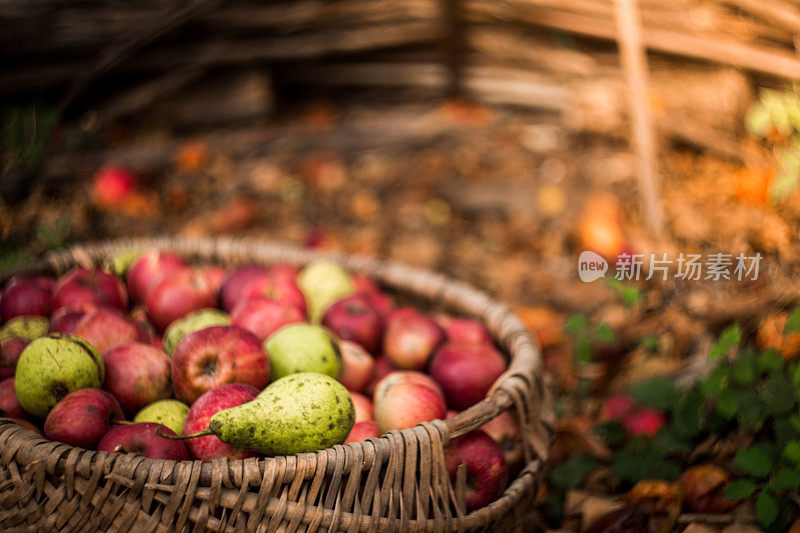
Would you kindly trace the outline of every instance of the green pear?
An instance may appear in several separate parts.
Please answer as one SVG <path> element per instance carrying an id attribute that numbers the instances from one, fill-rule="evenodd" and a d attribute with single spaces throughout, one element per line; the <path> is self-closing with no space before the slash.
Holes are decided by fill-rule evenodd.
<path id="1" fill-rule="evenodd" d="M 37 417 L 45 417 L 52 408 L 69 393 L 86 388 L 102 388 L 105 371 L 103 360 L 95 348 L 82 339 L 68 334 L 54 333 L 33 340 L 22 352 L 16 367 L 15 384 L 15 391 L 20 403 L 25 410 Z"/>
<path id="2" fill-rule="evenodd" d="M 182 433 L 184 422 L 189 412 L 190 407 L 181 401 L 173 399 L 164 399 L 151 403 L 140 410 L 135 416 L 133 422 L 154 422 L 162 424 L 172 430 L 179 435 Z"/>
<path id="3" fill-rule="evenodd" d="M 230 317 L 228 313 L 217 309 L 206 308 L 195 311 L 178 320 L 175 321 L 167 327 L 163 337 L 163 350 L 171 357 L 178 343 L 187 335 L 199 330 L 214 326 L 223 326 L 230 325 Z"/>
<path id="4" fill-rule="evenodd" d="M 250 402 L 218 412 L 210 418 L 209 430 L 221 440 L 234 446 L 271 455 L 289 455 L 320 450 L 343 442 L 354 425 L 355 411 L 350 395 L 346 388 L 330 376 L 314 373 L 298 373 L 275 381 Z"/>
<path id="5" fill-rule="evenodd" d="M 271 376 L 274 381 L 294 373 L 307 372 L 313 372 L 337 378 L 341 370 L 341 357 L 338 340 L 323 327 L 304 323 L 284 326 L 265 340 L 264 345 L 270 358 Z"/>
<path id="6" fill-rule="evenodd" d="M 0 330 L 0 340 L 11 337 L 16 337 L 31 341 L 48 333 L 49 329 L 49 321 L 46 317 L 36 316 L 18 316 L 9 320 Z"/>
<path id="7" fill-rule="evenodd" d="M 308 315 L 311 322 L 316 323 L 320 322 L 326 310 L 331 304 L 340 299 L 354 294 L 355 286 L 351 275 L 338 264 L 331 262 L 314 262 L 302 269 L 297 278 L 298 286 L 305 297 L 308 309 Z"/>
<path id="8" fill-rule="evenodd" d="M 135 260 L 144 252 L 138 248 L 132 248 L 120 251 L 106 259 L 103 263 L 103 268 L 121 278 L 124 278 L 128 270 Z"/>

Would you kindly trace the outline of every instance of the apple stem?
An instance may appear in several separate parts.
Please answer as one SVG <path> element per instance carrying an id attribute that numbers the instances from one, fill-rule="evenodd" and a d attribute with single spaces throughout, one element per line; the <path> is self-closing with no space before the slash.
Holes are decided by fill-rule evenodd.
<path id="1" fill-rule="evenodd" d="M 161 437 L 171 440 L 186 440 L 199 437 L 210 436 L 215 434 L 209 429 L 190 435 L 170 435 L 162 432 L 161 428 L 157 428 L 156 433 Z"/>
<path id="2" fill-rule="evenodd" d="M 135 422 L 124 420 L 113 420 L 110 422 L 114 425 L 130 425 L 135 423 Z"/>

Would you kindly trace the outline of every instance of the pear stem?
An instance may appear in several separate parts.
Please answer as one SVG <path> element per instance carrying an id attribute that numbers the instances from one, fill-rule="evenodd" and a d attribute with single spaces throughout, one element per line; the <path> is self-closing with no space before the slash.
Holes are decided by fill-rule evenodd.
<path id="1" fill-rule="evenodd" d="M 210 436 L 215 434 L 209 429 L 190 435 L 169 435 L 163 432 L 162 432 L 161 428 L 157 428 L 156 431 L 157 434 L 162 437 L 171 440 L 186 440 L 199 437 Z"/>

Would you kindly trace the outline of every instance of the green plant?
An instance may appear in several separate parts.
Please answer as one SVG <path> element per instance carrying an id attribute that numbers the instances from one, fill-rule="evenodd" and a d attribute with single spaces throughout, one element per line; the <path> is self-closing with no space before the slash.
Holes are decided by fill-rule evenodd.
<path id="1" fill-rule="evenodd" d="M 564 329 L 569 336 L 573 339 L 575 350 L 575 364 L 579 367 L 588 365 L 592 363 L 592 345 L 599 342 L 612 343 L 616 340 L 613 330 L 606 323 L 600 323 L 595 328 L 590 327 L 588 318 L 582 314 L 578 313 L 571 316 L 565 324 Z M 585 396 L 588 392 L 588 383 L 583 379 L 578 388 L 578 395 Z"/>

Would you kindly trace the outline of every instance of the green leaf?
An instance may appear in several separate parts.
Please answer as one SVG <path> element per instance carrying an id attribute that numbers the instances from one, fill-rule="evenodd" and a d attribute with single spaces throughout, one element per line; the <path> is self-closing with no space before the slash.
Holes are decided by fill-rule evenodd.
<path id="1" fill-rule="evenodd" d="M 673 432 L 666 429 L 661 429 L 652 440 L 651 446 L 654 452 L 663 455 L 681 452 L 687 452 L 691 450 L 690 445 L 677 437 Z"/>
<path id="2" fill-rule="evenodd" d="M 784 358 L 774 350 L 766 350 L 760 355 L 758 361 L 758 368 L 760 372 L 774 371 L 781 370 L 784 364 Z"/>
<path id="3" fill-rule="evenodd" d="M 641 339 L 639 346 L 645 350 L 650 353 L 657 353 L 660 348 L 660 340 L 657 336 L 653 335 L 647 335 Z"/>
<path id="4" fill-rule="evenodd" d="M 735 384 L 745 386 L 753 384 L 756 379 L 756 369 L 757 359 L 751 350 L 742 350 L 732 367 L 730 375 L 731 379 Z"/>
<path id="5" fill-rule="evenodd" d="M 784 334 L 800 331 L 800 304 L 791 311 L 788 317 L 786 324 L 784 328 Z"/>
<path id="6" fill-rule="evenodd" d="M 795 401 L 793 388 L 791 383 L 787 377 L 781 373 L 774 373 L 765 379 L 758 389 L 758 393 L 763 405 L 763 410 L 766 416 L 778 415 L 787 413 L 795 407 Z"/>
<path id="7" fill-rule="evenodd" d="M 575 361 L 580 365 L 584 365 L 588 364 L 592 362 L 592 357 L 590 340 L 586 338 L 582 338 L 577 340 L 575 344 Z"/>
<path id="8" fill-rule="evenodd" d="M 552 469 L 550 473 L 550 478 L 555 488 L 565 491 L 576 488 L 587 474 L 599 464 L 598 460 L 593 457 L 586 455 L 582 455 L 571 458 L 561 465 Z"/>
<path id="9" fill-rule="evenodd" d="M 782 457 L 795 464 L 796 465 L 800 465 L 800 440 L 794 440 L 788 443 L 787 443 L 782 452 Z"/>
<path id="10" fill-rule="evenodd" d="M 597 340 L 602 340 L 608 342 L 613 342 L 615 339 L 615 335 L 613 331 L 609 325 L 605 323 L 599 324 L 594 333 L 593 338 Z"/>
<path id="11" fill-rule="evenodd" d="M 760 429 L 764 422 L 764 416 L 760 402 L 759 394 L 754 390 L 750 390 L 742 393 L 739 398 L 739 412 L 737 416 L 738 423 L 743 429 L 756 431 Z"/>
<path id="12" fill-rule="evenodd" d="M 733 461 L 736 466 L 744 472 L 755 477 L 764 478 L 768 476 L 772 469 L 773 462 L 770 456 L 759 446 L 754 446 L 750 448 L 738 450 Z"/>
<path id="13" fill-rule="evenodd" d="M 708 397 L 717 398 L 727 386 L 730 369 L 726 366 L 718 366 L 712 370 L 706 378 L 700 384 L 701 388 Z"/>
<path id="14" fill-rule="evenodd" d="M 777 488 L 781 490 L 784 489 L 795 489 L 800 487 L 800 472 L 793 469 L 785 468 L 777 472 L 774 479 L 774 483 Z"/>
<path id="15" fill-rule="evenodd" d="M 621 444 L 625 439 L 627 435 L 627 431 L 623 425 L 617 422 L 608 422 L 594 426 L 593 431 L 599 437 L 609 446 L 615 447 Z"/>
<path id="16" fill-rule="evenodd" d="M 666 409 L 673 408 L 678 402 L 680 397 L 673 380 L 666 378 L 656 378 L 634 385 L 630 390 L 630 394 L 641 404 L 659 409 Z"/>
<path id="17" fill-rule="evenodd" d="M 777 418 L 774 423 L 774 442 L 777 448 L 781 449 L 791 441 L 800 437 L 800 433 L 795 426 L 791 418 L 793 417 Z"/>
<path id="18" fill-rule="evenodd" d="M 737 413 L 739 409 L 737 395 L 730 389 L 726 389 L 721 392 L 716 401 L 716 412 L 725 419 L 728 420 L 732 419 Z"/>
<path id="19" fill-rule="evenodd" d="M 724 492 L 725 495 L 728 500 L 741 500 L 747 498 L 755 491 L 757 487 L 755 483 L 746 479 L 740 479 L 732 482 L 725 487 Z"/>
<path id="20" fill-rule="evenodd" d="M 571 316 L 566 323 L 564 327 L 565 331 L 571 335 L 576 336 L 581 333 L 585 330 L 588 324 L 588 318 L 584 315 L 579 313 Z"/>
<path id="21" fill-rule="evenodd" d="M 756 510 L 759 524 L 767 528 L 775 519 L 778 515 L 779 509 L 777 503 L 773 497 L 765 493 L 761 493 L 756 502 Z"/>
<path id="22" fill-rule="evenodd" d="M 703 431 L 705 399 L 699 390 L 694 389 L 686 393 L 673 412 L 671 419 L 671 427 L 677 435 L 685 440 L 690 440 L 696 437 Z"/>
<path id="23" fill-rule="evenodd" d="M 727 353 L 738 345 L 740 341 L 740 332 L 738 324 L 732 324 L 722 331 L 717 341 L 710 348 L 709 356 L 713 361 L 724 357 Z"/>
<path id="24" fill-rule="evenodd" d="M 646 479 L 662 479 L 671 481 L 678 478 L 682 470 L 678 464 L 661 456 L 651 448 L 643 447 L 640 442 L 633 441 L 619 452 L 611 459 L 611 467 L 616 476 L 622 481 L 633 484 Z"/>

